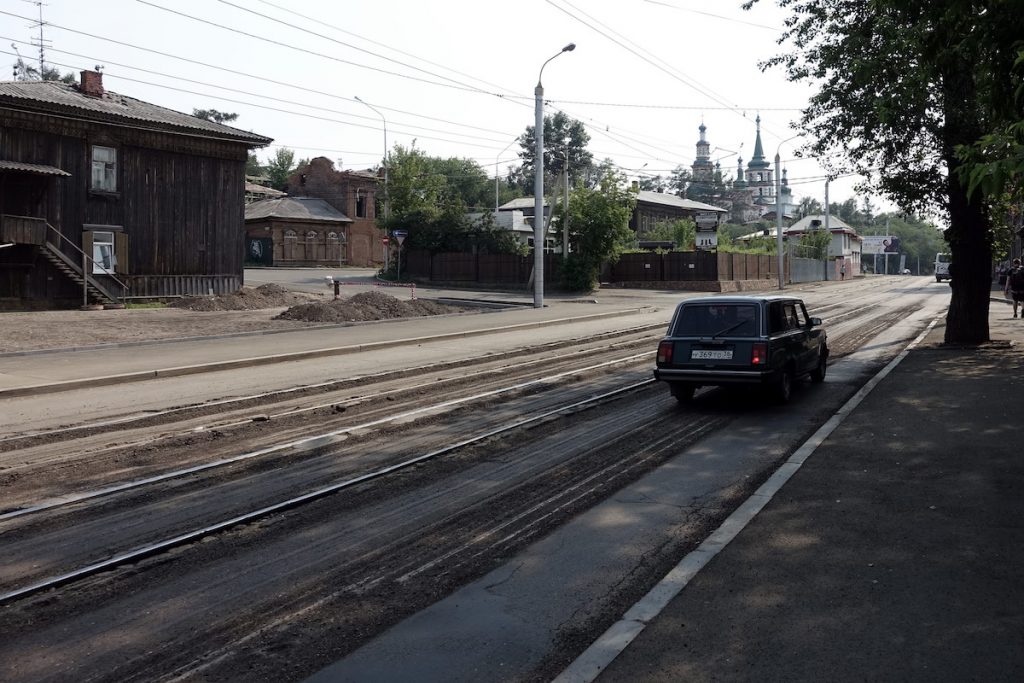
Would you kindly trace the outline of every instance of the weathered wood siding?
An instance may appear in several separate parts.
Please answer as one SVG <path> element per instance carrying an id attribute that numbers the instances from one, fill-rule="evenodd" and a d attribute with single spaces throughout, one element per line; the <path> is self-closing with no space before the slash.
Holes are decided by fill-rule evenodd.
<path id="1" fill-rule="evenodd" d="M 245 144 L 4 110 L 0 112 L 0 157 L 8 160 L 56 166 L 70 173 L 71 177 L 30 176 L 26 174 L 0 173 L 0 213 L 42 217 L 67 238 L 67 243 L 48 230 L 48 239 L 78 263 L 81 259 L 82 235 L 88 226 L 119 226 L 127 238 L 128 264 L 119 263 L 120 275 L 161 280 L 160 289 L 182 287 L 172 294 L 207 294 L 213 281 L 217 290 L 234 280 L 241 284 L 244 253 L 244 170 L 248 148 Z M 59 273 L 38 272 L 15 288 L 3 284 L 11 278 L 0 278 L 0 297 L 16 296 L 54 300 L 78 296 L 73 283 L 68 288 Z M 91 191 L 91 145 L 117 148 L 117 192 L 110 193 Z M 35 264 L 35 270 L 46 271 L 46 264 Z"/>

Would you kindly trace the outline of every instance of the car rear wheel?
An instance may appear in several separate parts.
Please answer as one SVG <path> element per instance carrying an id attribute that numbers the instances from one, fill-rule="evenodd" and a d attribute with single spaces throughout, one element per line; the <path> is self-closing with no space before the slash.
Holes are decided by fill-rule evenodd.
<path id="1" fill-rule="evenodd" d="M 670 384 L 670 390 L 673 397 L 680 403 L 688 403 L 692 401 L 697 387 L 696 385 L 689 383 L 674 382 Z"/>
<path id="2" fill-rule="evenodd" d="M 827 351 L 824 349 L 819 349 L 819 358 L 817 366 L 810 372 L 810 380 L 815 383 L 820 383 L 825 380 L 827 369 Z"/>
<path id="3" fill-rule="evenodd" d="M 779 377 L 774 388 L 775 397 L 779 403 L 787 403 L 791 398 L 794 379 L 792 369 L 787 369 Z"/>

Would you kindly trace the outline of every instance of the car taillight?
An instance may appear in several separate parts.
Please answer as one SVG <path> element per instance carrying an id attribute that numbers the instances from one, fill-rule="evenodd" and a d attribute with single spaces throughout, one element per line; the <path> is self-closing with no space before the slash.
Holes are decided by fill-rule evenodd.
<path id="1" fill-rule="evenodd" d="M 767 361 L 766 354 L 767 356 L 767 345 L 764 343 L 754 343 L 752 346 L 751 365 L 764 365 Z"/>
<path id="2" fill-rule="evenodd" d="M 662 364 L 668 364 L 672 363 L 673 353 L 673 343 L 669 341 L 663 341 L 659 343 L 657 355 L 657 363 Z"/>

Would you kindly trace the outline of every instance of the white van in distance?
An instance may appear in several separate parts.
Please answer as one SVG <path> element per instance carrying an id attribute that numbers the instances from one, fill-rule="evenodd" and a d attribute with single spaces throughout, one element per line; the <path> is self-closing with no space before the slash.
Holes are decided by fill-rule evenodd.
<path id="1" fill-rule="evenodd" d="M 937 282 L 940 282 L 944 279 L 951 279 L 949 267 L 951 262 L 951 255 L 947 253 L 937 253 L 935 259 L 935 277 Z"/>

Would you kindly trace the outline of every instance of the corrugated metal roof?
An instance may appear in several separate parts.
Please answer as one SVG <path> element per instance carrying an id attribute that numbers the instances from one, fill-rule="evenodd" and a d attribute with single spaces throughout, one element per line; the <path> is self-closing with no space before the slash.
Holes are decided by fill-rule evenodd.
<path id="1" fill-rule="evenodd" d="M 88 119 L 116 124 L 143 123 L 160 129 L 184 131 L 198 136 L 233 140 L 259 146 L 271 143 L 271 138 L 199 118 L 109 91 L 101 97 L 88 96 L 79 91 L 77 86 L 51 81 L 17 81 L 13 82 L 0 82 L 0 105 L 12 106 L 20 109 L 48 113 L 75 114 Z"/>
<path id="2" fill-rule="evenodd" d="M 704 203 L 683 198 L 675 195 L 649 191 L 638 191 L 638 201 L 674 206 L 685 209 L 696 211 L 724 213 L 728 213 L 725 209 Z"/>
<path id="3" fill-rule="evenodd" d="M 535 208 L 535 201 L 533 197 L 523 197 L 514 199 L 501 205 L 498 209 L 503 211 L 510 210 L 516 210 L 531 209 Z M 548 204 L 545 198 L 544 204 L 545 208 Z"/>
<path id="4" fill-rule="evenodd" d="M 260 200 L 247 205 L 245 209 L 245 221 L 251 221 L 265 219 L 282 219 L 309 222 L 342 223 L 355 222 L 350 218 L 340 212 L 322 199 L 306 197 L 282 197 L 284 198 Z"/>
<path id="5" fill-rule="evenodd" d="M 250 182 L 245 182 L 245 192 L 253 194 L 260 194 L 275 198 L 286 195 L 287 193 L 265 186 Z"/>
<path id="6" fill-rule="evenodd" d="M 0 170 L 9 170 L 26 172 L 47 175 L 70 177 L 71 174 L 59 168 L 46 165 L 25 163 L 12 161 L 0 160 Z"/>

